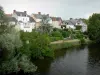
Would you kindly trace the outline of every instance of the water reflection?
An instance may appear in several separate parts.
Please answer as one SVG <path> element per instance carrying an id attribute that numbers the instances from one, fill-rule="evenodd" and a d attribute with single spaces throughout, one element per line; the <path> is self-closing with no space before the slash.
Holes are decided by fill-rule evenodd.
<path id="1" fill-rule="evenodd" d="M 93 45 L 95 44 L 91 45 L 90 45 L 88 49 L 89 53 L 88 56 L 89 54 L 88 59 L 88 65 L 87 68 L 88 66 L 87 71 L 87 75 L 100 75 L 100 46 L 97 44 Z"/>
<path id="2" fill-rule="evenodd" d="M 68 49 L 66 49 L 55 51 L 55 57 L 54 59 L 46 58 L 41 60 L 37 60 L 34 62 L 37 67 L 38 65 L 38 71 L 37 69 L 36 75 L 100 75 L 100 46 L 98 45 L 91 45 L 89 46 L 84 46 Z"/>
<path id="3" fill-rule="evenodd" d="M 42 63 L 42 65 L 39 63 L 35 63 L 38 64 L 39 64 L 39 72 L 40 74 L 38 75 L 85 75 L 86 73 L 87 66 L 88 52 L 88 48 L 86 47 L 79 47 L 77 48 L 70 49 L 66 50 L 68 49 L 64 50 L 60 50 L 55 52 L 55 59 L 52 61 L 48 63 L 48 62 L 44 60 L 43 59 L 44 63 Z M 44 71 L 44 70 L 42 69 L 46 69 L 47 68 L 48 69 Z M 42 67 L 40 70 L 41 65 Z M 42 73 L 44 72 L 45 74 Z M 40 62 L 39 60 L 38 62 Z M 48 65 L 49 63 L 49 67 Z M 46 68 L 44 68 L 45 66 Z"/>

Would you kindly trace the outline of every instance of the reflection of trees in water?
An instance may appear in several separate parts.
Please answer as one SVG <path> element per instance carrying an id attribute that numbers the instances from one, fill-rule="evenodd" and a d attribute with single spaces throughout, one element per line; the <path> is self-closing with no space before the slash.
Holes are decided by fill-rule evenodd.
<path id="1" fill-rule="evenodd" d="M 88 46 L 88 60 L 87 71 L 87 75 L 100 75 L 100 46 L 98 44 L 95 44 Z"/>
<path id="2" fill-rule="evenodd" d="M 51 58 L 46 58 L 44 59 L 40 59 L 35 61 L 34 64 L 38 67 L 37 72 L 45 73 L 49 71 L 51 64 L 52 61 L 53 63 L 53 59 Z"/>
<path id="3" fill-rule="evenodd" d="M 84 49 L 85 47 L 85 45 L 81 46 L 77 46 L 73 48 L 66 49 L 56 50 L 55 53 L 55 58 L 61 58 L 66 56 L 66 54 L 70 54 L 74 51 L 79 51 Z"/>
<path id="4" fill-rule="evenodd" d="M 94 65 L 100 61 L 100 46 L 98 45 L 91 45 L 87 48 L 89 48 L 89 53 L 88 51 L 89 55 L 88 59 L 90 64 Z"/>

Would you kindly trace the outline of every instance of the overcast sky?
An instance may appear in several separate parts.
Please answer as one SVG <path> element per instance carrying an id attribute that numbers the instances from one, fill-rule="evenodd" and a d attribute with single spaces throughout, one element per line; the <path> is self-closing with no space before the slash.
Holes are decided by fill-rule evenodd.
<path id="1" fill-rule="evenodd" d="M 0 5 L 3 6 L 4 9 L 6 13 L 12 13 L 14 9 L 20 11 L 25 11 L 25 9 L 28 13 L 29 14 L 40 12 L 44 14 L 50 14 L 51 16 L 55 16 L 62 17 L 62 19 L 77 18 L 86 18 L 93 13 L 98 12 L 99 14 L 100 10 L 100 0 L 0 0 Z"/>

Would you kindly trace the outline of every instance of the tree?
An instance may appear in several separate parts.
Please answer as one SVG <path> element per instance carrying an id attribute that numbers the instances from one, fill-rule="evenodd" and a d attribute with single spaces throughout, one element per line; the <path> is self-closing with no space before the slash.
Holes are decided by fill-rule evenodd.
<path id="1" fill-rule="evenodd" d="M 85 25 L 88 25 L 88 19 L 82 19 L 83 22 L 87 24 Z"/>
<path id="2" fill-rule="evenodd" d="M 7 32 L 8 27 L 9 23 L 8 25 L 8 20 L 5 14 L 2 6 L 0 6 L 0 34 L 6 32 Z"/>
<path id="3" fill-rule="evenodd" d="M 42 18 L 41 25 L 38 30 L 42 33 L 47 33 L 48 34 L 52 31 L 52 27 L 49 23 L 50 18 L 46 15 L 42 15 Z"/>
<path id="4" fill-rule="evenodd" d="M 22 46 L 22 42 L 20 38 L 20 34 L 19 32 L 15 30 L 15 28 L 11 26 L 7 20 L 7 17 L 6 17 L 2 7 L 0 7 L 0 49 L 2 52 L 2 54 L 0 60 L 1 60 L 0 63 L 0 74 L 1 72 L 5 74 L 6 74 L 14 72 L 19 72 L 17 71 L 23 70 L 25 72 L 33 72 L 37 69 L 36 68 L 32 63 L 28 57 L 24 54 L 21 53 L 20 49 Z"/>
<path id="5" fill-rule="evenodd" d="M 96 14 L 94 14 L 89 18 L 88 31 L 88 35 L 90 39 L 96 42 L 100 42 L 100 14 L 94 13 Z"/>
<path id="6" fill-rule="evenodd" d="M 23 42 L 24 46 L 23 44 L 22 50 L 22 54 L 23 53 L 30 57 L 31 58 L 38 58 L 46 56 L 51 57 L 53 56 L 53 51 L 50 47 L 50 41 L 48 35 L 39 33 L 39 32 L 34 31 L 30 33 L 28 32 L 21 32 L 21 38 Z"/>

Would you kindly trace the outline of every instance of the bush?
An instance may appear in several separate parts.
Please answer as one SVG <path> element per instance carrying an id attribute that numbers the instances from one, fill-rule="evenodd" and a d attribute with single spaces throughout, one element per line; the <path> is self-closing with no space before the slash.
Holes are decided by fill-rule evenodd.
<path id="1" fill-rule="evenodd" d="M 69 33 L 65 31 L 62 31 L 62 35 L 64 38 L 69 37 Z"/>
<path id="2" fill-rule="evenodd" d="M 52 37 L 63 37 L 61 33 L 62 32 L 56 31 L 55 31 L 51 33 Z"/>
<path id="3" fill-rule="evenodd" d="M 9 74 L 15 72 L 20 72 L 18 71 L 22 70 L 26 73 L 35 72 L 37 68 L 31 61 L 30 63 L 29 57 L 28 59 L 26 55 L 22 55 L 22 56 L 18 58 L 19 57 L 15 57 L 11 59 L 4 61 L 2 61 L 2 63 L 0 67 L 0 73 L 7 74 Z"/>
<path id="4" fill-rule="evenodd" d="M 51 42 L 61 40 L 64 38 L 60 37 L 50 37 L 51 41 Z"/>
<path id="5" fill-rule="evenodd" d="M 76 39 L 80 39 L 84 37 L 84 34 L 82 32 L 78 31 L 75 32 L 75 37 Z"/>
<path id="6" fill-rule="evenodd" d="M 21 50 L 23 54 L 24 53 L 27 54 L 29 57 L 34 58 L 39 58 L 45 56 L 51 57 L 51 55 L 48 55 L 53 52 L 50 47 L 50 40 L 49 36 L 45 34 L 41 34 L 37 32 L 34 31 L 30 33 L 26 32 L 27 33 L 21 32 L 21 38 L 23 42 L 24 45 Z"/>
<path id="7" fill-rule="evenodd" d="M 78 25 L 76 26 L 76 30 L 81 30 L 82 26 Z"/>
<path id="8" fill-rule="evenodd" d="M 80 44 L 85 44 L 85 39 L 81 38 L 80 40 Z"/>

